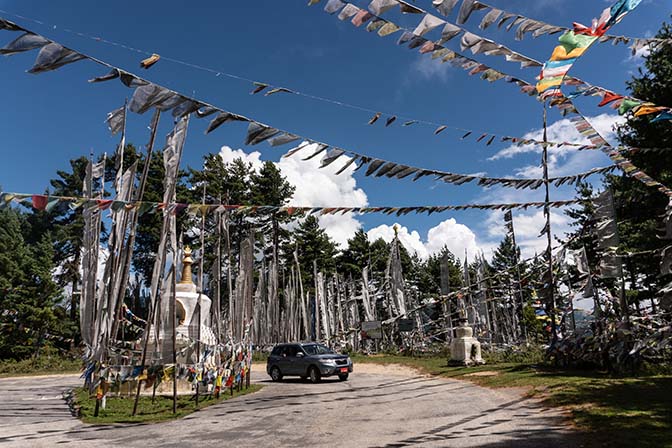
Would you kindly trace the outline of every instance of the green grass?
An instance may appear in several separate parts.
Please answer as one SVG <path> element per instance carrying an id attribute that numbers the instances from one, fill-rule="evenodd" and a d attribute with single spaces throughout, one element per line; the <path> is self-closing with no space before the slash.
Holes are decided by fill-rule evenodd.
<path id="1" fill-rule="evenodd" d="M 265 363 L 269 357 L 269 353 L 267 352 L 258 351 L 254 351 L 252 355 L 252 358 L 253 362 L 257 363 L 257 362 L 261 363 Z"/>
<path id="2" fill-rule="evenodd" d="M 567 370 L 556 369 L 538 364 L 512 363 L 500 363 L 474 367 L 448 367 L 446 358 L 432 357 L 383 356 L 354 356 L 354 363 L 399 364 L 416 368 L 425 373 L 444 377 L 470 381 L 485 387 L 522 387 L 528 390 L 527 394 L 541 399 L 546 405 L 563 407 L 569 410 L 574 424 L 586 432 L 592 446 L 627 447 L 672 447 L 672 375 L 649 375 L 625 377 L 609 375 L 603 372 Z M 466 376 L 473 372 L 497 372 L 490 376 Z"/>
<path id="3" fill-rule="evenodd" d="M 56 354 L 45 354 L 36 358 L 31 358 L 19 361 L 11 360 L 0 360 L 0 378 L 9 377 L 37 375 L 58 374 L 77 373 L 81 371 L 82 363 L 80 359 L 67 358 Z"/>
<path id="4" fill-rule="evenodd" d="M 106 409 L 99 411 L 98 417 L 94 417 L 94 413 L 96 400 L 95 396 L 90 397 L 87 388 L 78 388 L 73 391 L 75 406 L 79 408 L 80 418 L 83 422 L 93 424 L 134 423 L 152 423 L 180 418 L 197 411 L 193 395 L 178 396 L 177 411 L 174 415 L 171 410 L 173 405 L 172 396 L 157 396 L 153 404 L 151 396 L 141 396 L 138 405 L 138 411 L 136 416 L 131 416 L 135 397 L 120 397 L 108 396 L 106 405 Z M 232 397 L 228 390 L 221 394 L 219 399 L 204 395 L 199 398 L 199 409 L 223 402 L 229 399 L 259 391 L 264 386 L 252 383 L 248 389 L 242 388 L 240 392 L 235 391 Z"/>

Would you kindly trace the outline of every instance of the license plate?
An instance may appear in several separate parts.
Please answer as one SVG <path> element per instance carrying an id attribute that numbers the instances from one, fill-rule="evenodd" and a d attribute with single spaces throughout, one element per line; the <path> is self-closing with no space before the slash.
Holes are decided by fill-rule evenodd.
<path id="1" fill-rule="evenodd" d="M 346 368 L 340 368 L 340 372 L 343 373 L 347 373 L 348 371 L 348 369 Z"/>

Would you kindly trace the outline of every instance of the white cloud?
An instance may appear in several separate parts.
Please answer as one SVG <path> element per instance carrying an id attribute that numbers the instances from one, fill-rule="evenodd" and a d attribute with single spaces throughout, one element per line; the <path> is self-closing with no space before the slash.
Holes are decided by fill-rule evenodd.
<path id="1" fill-rule="evenodd" d="M 238 158 L 240 158 L 247 162 L 251 163 L 254 170 L 258 170 L 262 167 L 263 163 L 260 159 L 261 155 L 258 151 L 254 151 L 250 153 L 247 153 L 241 149 L 237 149 L 235 150 L 228 146 L 223 146 L 220 150 L 219 154 L 222 159 L 225 163 L 229 163 L 233 161 Z"/>
<path id="2" fill-rule="evenodd" d="M 438 79 L 442 81 L 446 81 L 450 74 L 452 67 L 450 64 L 444 63 L 437 59 L 432 59 L 424 55 L 420 55 L 411 65 L 412 69 L 426 79 Z"/>
<path id="3" fill-rule="evenodd" d="M 419 233 L 415 230 L 410 231 L 407 227 L 395 223 L 393 226 L 383 224 L 371 229 L 367 233 L 370 241 L 374 241 L 381 238 L 388 243 L 392 241 L 394 237 L 394 226 L 397 226 L 398 237 L 402 245 L 411 253 L 415 252 L 420 258 L 427 258 L 428 252 L 420 237 Z"/>
<path id="4" fill-rule="evenodd" d="M 361 188 L 357 188 L 356 180 L 353 176 L 355 165 L 353 164 L 342 173 L 336 176 L 336 172 L 350 159 L 344 156 L 327 167 L 320 169 L 321 157 L 317 156 L 307 161 L 300 160 L 311 153 L 316 149 L 316 144 L 310 144 L 301 149 L 294 157 L 284 158 L 275 164 L 290 183 L 296 187 L 295 193 L 288 204 L 296 206 L 332 206 L 336 204 L 344 206 L 363 207 L 368 205 L 368 199 L 366 194 Z M 351 214 L 346 215 L 329 215 L 319 217 L 320 224 L 327 232 L 331 238 L 341 246 L 347 244 L 347 239 L 351 237 L 362 224 Z M 251 163 L 254 169 L 258 169 L 262 166 L 261 155 L 258 151 L 247 153 L 240 149 L 234 150 L 227 146 L 223 146 L 220 151 L 220 155 L 226 163 L 240 158 Z"/>
<path id="5" fill-rule="evenodd" d="M 454 218 L 450 218 L 428 230 L 427 247 L 430 254 L 439 252 L 446 245 L 457 257 L 462 258 L 466 248 L 468 253 L 473 255 L 479 250 L 476 241 L 476 235 L 465 224 L 459 224 Z"/>
<path id="6" fill-rule="evenodd" d="M 430 255 L 437 253 L 445 246 L 457 257 L 463 259 L 465 250 L 472 256 L 482 249 L 477 243 L 477 238 L 473 231 L 465 225 L 458 223 L 453 217 L 443 221 L 428 231 L 425 242 L 416 230 L 410 230 L 406 227 L 396 224 L 400 241 L 409 252 L 415 252 L 420 258 L 426 258 Z M 394 237 L 394 226 L 383 224 L 368 231 L 367 236 L 373 241 L 380 238 L 389 243 Z"/>

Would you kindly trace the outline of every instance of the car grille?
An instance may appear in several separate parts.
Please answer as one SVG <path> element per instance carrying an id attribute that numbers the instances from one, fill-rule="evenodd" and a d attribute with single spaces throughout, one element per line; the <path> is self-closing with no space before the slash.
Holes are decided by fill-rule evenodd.
<path id="1" fill-rule="evenodd" d="M 337 359 L 336 362 L 337 365 L 347 365 L 347 359 Z"/>

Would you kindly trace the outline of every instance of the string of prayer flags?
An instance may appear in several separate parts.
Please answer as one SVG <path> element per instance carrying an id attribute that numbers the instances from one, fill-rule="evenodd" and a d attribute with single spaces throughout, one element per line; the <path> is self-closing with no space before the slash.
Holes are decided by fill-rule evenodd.
<path id="1" fill-rule="evenodd" d="M 536 189 L 544 185 L 544 180 L 540 178 L 536 179 L 520 178 L 500 178 L 460 174 L 437 170 L 432 170 L 411 166 L 373 157 L 352 151 L 334 148 L 325 155 L 320 168 L 323 168 L 331 164 L 341 157 L 348 156 L 347 164 L 336 173 L 341 174 L 346 168 L 354 163 L 359 162 L 358 169 L 367 165 L 366 176 L 383 177 L 402 179 L 414 175 L 413 182 L 421 178 L 431 176 L 436 180 L 458 185 L 476 181 L 478 185 L 486 187 L 496 185 L 520 189 Z M 618 165 L 596 168 L 585 172 L 567 176 L 549 178 L 549 182 L 557 186 L 577 184 L 589 176 L 596 174 L 605 174 L 614 170 Z M 313 153 L 302 160 L 308 160 L 314 158 L 329 147 L 325 144 L 317 146 Z M 289 157 L 297 154 L 298 149 L 303 149 L 306 145 L 293 149 L 282 157 Z"/>
<path id="2" fill-rule="evenodd" d="M 612 26 L 622 20 L 625 15 L 639 4 L 642 0 L 619 0 L 610 7 L 606 8 L 598 19 L 594 19 L 591 28 L 574 22 L 574 29 L 565 31 L 559 38 L 559 45 L 555 47 L 549 60 L 543 65 L 536 88 L 539 95 L 542 100 L 552 97 L 562 96 L 561 87 L 565 77 L 577 59 L 584 54 L 589 47 Z"/>
<path id="3" fill-rule="evenodd" d="M 438 50 L 445 50 L 441 45 L 447 42 L 461 33 L 463 33 L 461 45 L 462 52 L 469 48 L 475 54 L 484 54 L 490 56 L 500 55 L 505 56 L 507 61 L 514 62 L 520 62 L 522 68 L 537 66 L 542 66 L 540 62 L 514 51 L 505 46 L 480 36 L 476 35 L 457 25 L 448 22 L 402 0 L 392 0 L 387 6 L 399 5 L 402 12 L 411 12 L 424 15 L 422 19 L 413 31 L 407 30 L 399 41 L 400 44 L 409 41 L 409 48 L 415 48 L 420 47 L 420 53 L 424 54 Z M 381 12 L 376 12 L 381 10 L 379 2 L 371 2 L 369 9 L 375 16 L 375 20 L 381 23 L 392 23 L 384 19 L 379 15 L 390 8 L 386 8 Z M 423 37 L 427 32 L 444 25 L 440 40 L 435 42 L 428 40 Z M 479 2 L 471 2 L 470 7 L 476 7 Z M 445 56 L 445 51 L 439 51 L 440 56 Z M 486 66 L 483 72 L 490 68 Z M 464 2 L 463 7 L 468 3 Z"/>
<path id="4" fill-rule="evenodd" d="M 515 40 L 522 40 L 526 34 L 530 34 L 535 38 L 544 35 L 551 35 L 575 29 L 551 24 L 516 13 L 497 8 L 481 1 L 463 0 L 458 13 L 457 24 L 466 24 L 474 11 L 485 11 L 478 28 L 486 29 L 497 21 L 499 29 L 503 27 L 508 31 L 515 29 Z M 610 42 L 614 45 L 621 44 L 630 44 L 633 53 L 644 46 L 656 44 L 670 40 L 654 38 L 640 38 L 617 35 L 602 34 L 598 40 L 603 43 Z M 433 7 L 444 17 L 449 16 L 459 0 L 433 0 Z M 587 28 L 577 24 L 580 29 Z"/>
<path id="5" fill-rule="evenodd" d="M 373 14 L 368 14 L 362 9 L 345 1 L 335 0 L 327 3 L 324 10 L 331 15 L 343 8 L 348 10 L 348 17 L 359 14 L 372 20 L 366 30 L 371 31 L 379 30 L 379 36 L 388 35 L 403 28 L 378 16 L 396 6 L 400 6 L 402 12 L 424 14 L 423 18 L 413 32 L 407 29 L 399 40 L 399 44 L 409 42 L 409 48 L 419 48 L 422 54 L 431 53 L 433 59 L 449 57 L 453 59 L 465 57 L 445 48 L 441 45 L 463 32 L 461 43 L 462 50 L 469 48 L 473 54 L 502 55 L 509 61 L 520 62 L 522 67 L 542 66 L 540 62 L 512 50 L 491 40 L 478 36 L 458 26 L 445 21 L 401 0 L 374 0 L 369 5 L 369 11 Z M 505 13 L 482 2 L 464 1 L 462 7 L 469 11 L 486 7 L 491 9 L 484 19 L 481 28 L 485 28 L 501 16 L 498 26 L 502 26 L 508 19 L 515 18 L 506 28 L 510 29 L 514 24 L 520 24 L 516 33 L 517 38 L 528 32 L 532 32 L 535 37 L 542 34 L 554 34 L 561 31 L 575 31 L 568 29 L 554 26 L 511 13 Z M 470 75 L 481 73 L 481 78 L 491 82 L 506 78 L 508 82 L 514 82 L 521 86 L 521 92 L 532 95 L 535 90 L 533 86 L 523 83 L 485 65 L 467 58 L 458 60 L 453 63 L 468 71 Z M 444 24 L 440 40 L 435 42 L 425 39 L 422 35 Z M 441 12 L 451 11 L 457 2 L 450 0 L 446 2 L 435 2 L 434 6 Z M 667 110 L 642 108 L 639 114 L 660 112 L 656 121 L 668 118 Z M 565 62 L 558 67 L 549 67 L 549 73 L 561 71 L 568 64 Z M 589 84 L 573 77 L 568 83 Z"/>
<path id="6" fill-rule="evenodd" d="M 213 204 L 206 204 L 198 203 L 194 204 L 104 199 L 98 199 L 82 197 L 60 196 L 33 194 L 10 193 L 2 192 L 0 196 L 0 204 L 6 207 L 12 202 L 21 203 L 31 206 L 38 210 L 45 210 L 58 204 L 65 204 L 74 210 L 81 207 L 85 210 L 109 210 L 113 214 L 123 211 L 136 210 L 139 215 L 161 212 L 175 215 L 186 212 L 195 216 L 201 216 L 213 213 L 226 212 L 245 215 L 264 214 L 286 214 L 290 216 L 323 215 L 330 215 L 350 213 L 366 214 L 379 213 L 400 216 L 412 213 L 429 215 L 448 211 L 475 210 L 506 210 L 534 208 L 538 209 L 545 206 L 546 202 L 533 202 L 490 204 L 473 204 L 434 206 L 358 207 L 343 206 L 335 207 L 247 205 Z M 549 207 L 559 208 L 579 203 L 581 200 L 574 200 L 554 201 L 547 203 Z"/>
<path id="7" fill-rule="evenodd" d="M 34 74 L 54 70 L 63 66 L 86 58 L 87 57 L 50 40 L 29 31 L 5 19 L 0 19 L 0 29 L 12 31 L 24 31 L 25 33 L 1 49 L 0 54 L 9 55 L 32 50 L 40 49 L 33 66 L 28 72 Z"/>
<path id="8" fill-rule="evenodd" d="M 672 119 L 672 108 L 665 106 L 659 106 L 649 102 L 635 98 L 615 93 L 606 89 L 569 76 L 563 83 L 576 86 L 576 90 L 568 97 L 583 96 L 596 96 L 602 98 L 597 107 L 603 107 L 608 105 L 613 109 L 617 110 L 620 115 L 631 114 L 636 117 L 645 116 L 651 116 L 651 121 L 654 122 Z"/>
<path id="9" fill-rule="evenodd" d="M 369 6 L 369 12 L 345 1 L 339 2 L 344 5 L 337 16 L 341 20 L 346 20 L 352 17 L 358 18 L 359 13 L 382 25 L 376 27 L 379 36 L 383 37 L 398 31 L 403 30 L 402 34 L 398 40 L 398 44 L 407 44 L 410 49 L 419 48 L 420 54 L 431 54 L 433 59 L 440 59 L 443 63 L 448 62 L 452 65 L 467 71 L 471 75 L 480 73 L 482 79 L 492 82 L 502 79 L 520 86 L 523 93 L 530 95 L 534 94 L 534 86 L 523 80 L 504 73 L 461 54 L 445 48 L 442 44 L 466 30 L 446 22 L 442 34 L 442 38 L 435 42 L 428 39 L 375 14 L 376 11 L 380 13 L 387 11 L 389 6 L 400 5 L 402 12 L 425 13 L 423 27 L 417 26 L 415 30 L 424 33 L 439 26 L 435 26 L 441 19 L 429 17 L 426 21 L 427 14 L 422 10 L 401 0 L 393 0 L 393 4 L 388 2 L 372 2 Z M 481 37 L 482 41 L 481 45 L 475 46 L 474 51 L 481 51 L 485 54 L 496 54 L 506 56 L 509 61 L 520 62 L 523 67 L 537 65 L 541 67 L 541 63 Z M 335 14 L 334 4 L 328 4 L 329 8 L 324 10 L 331 14 Z"/>

